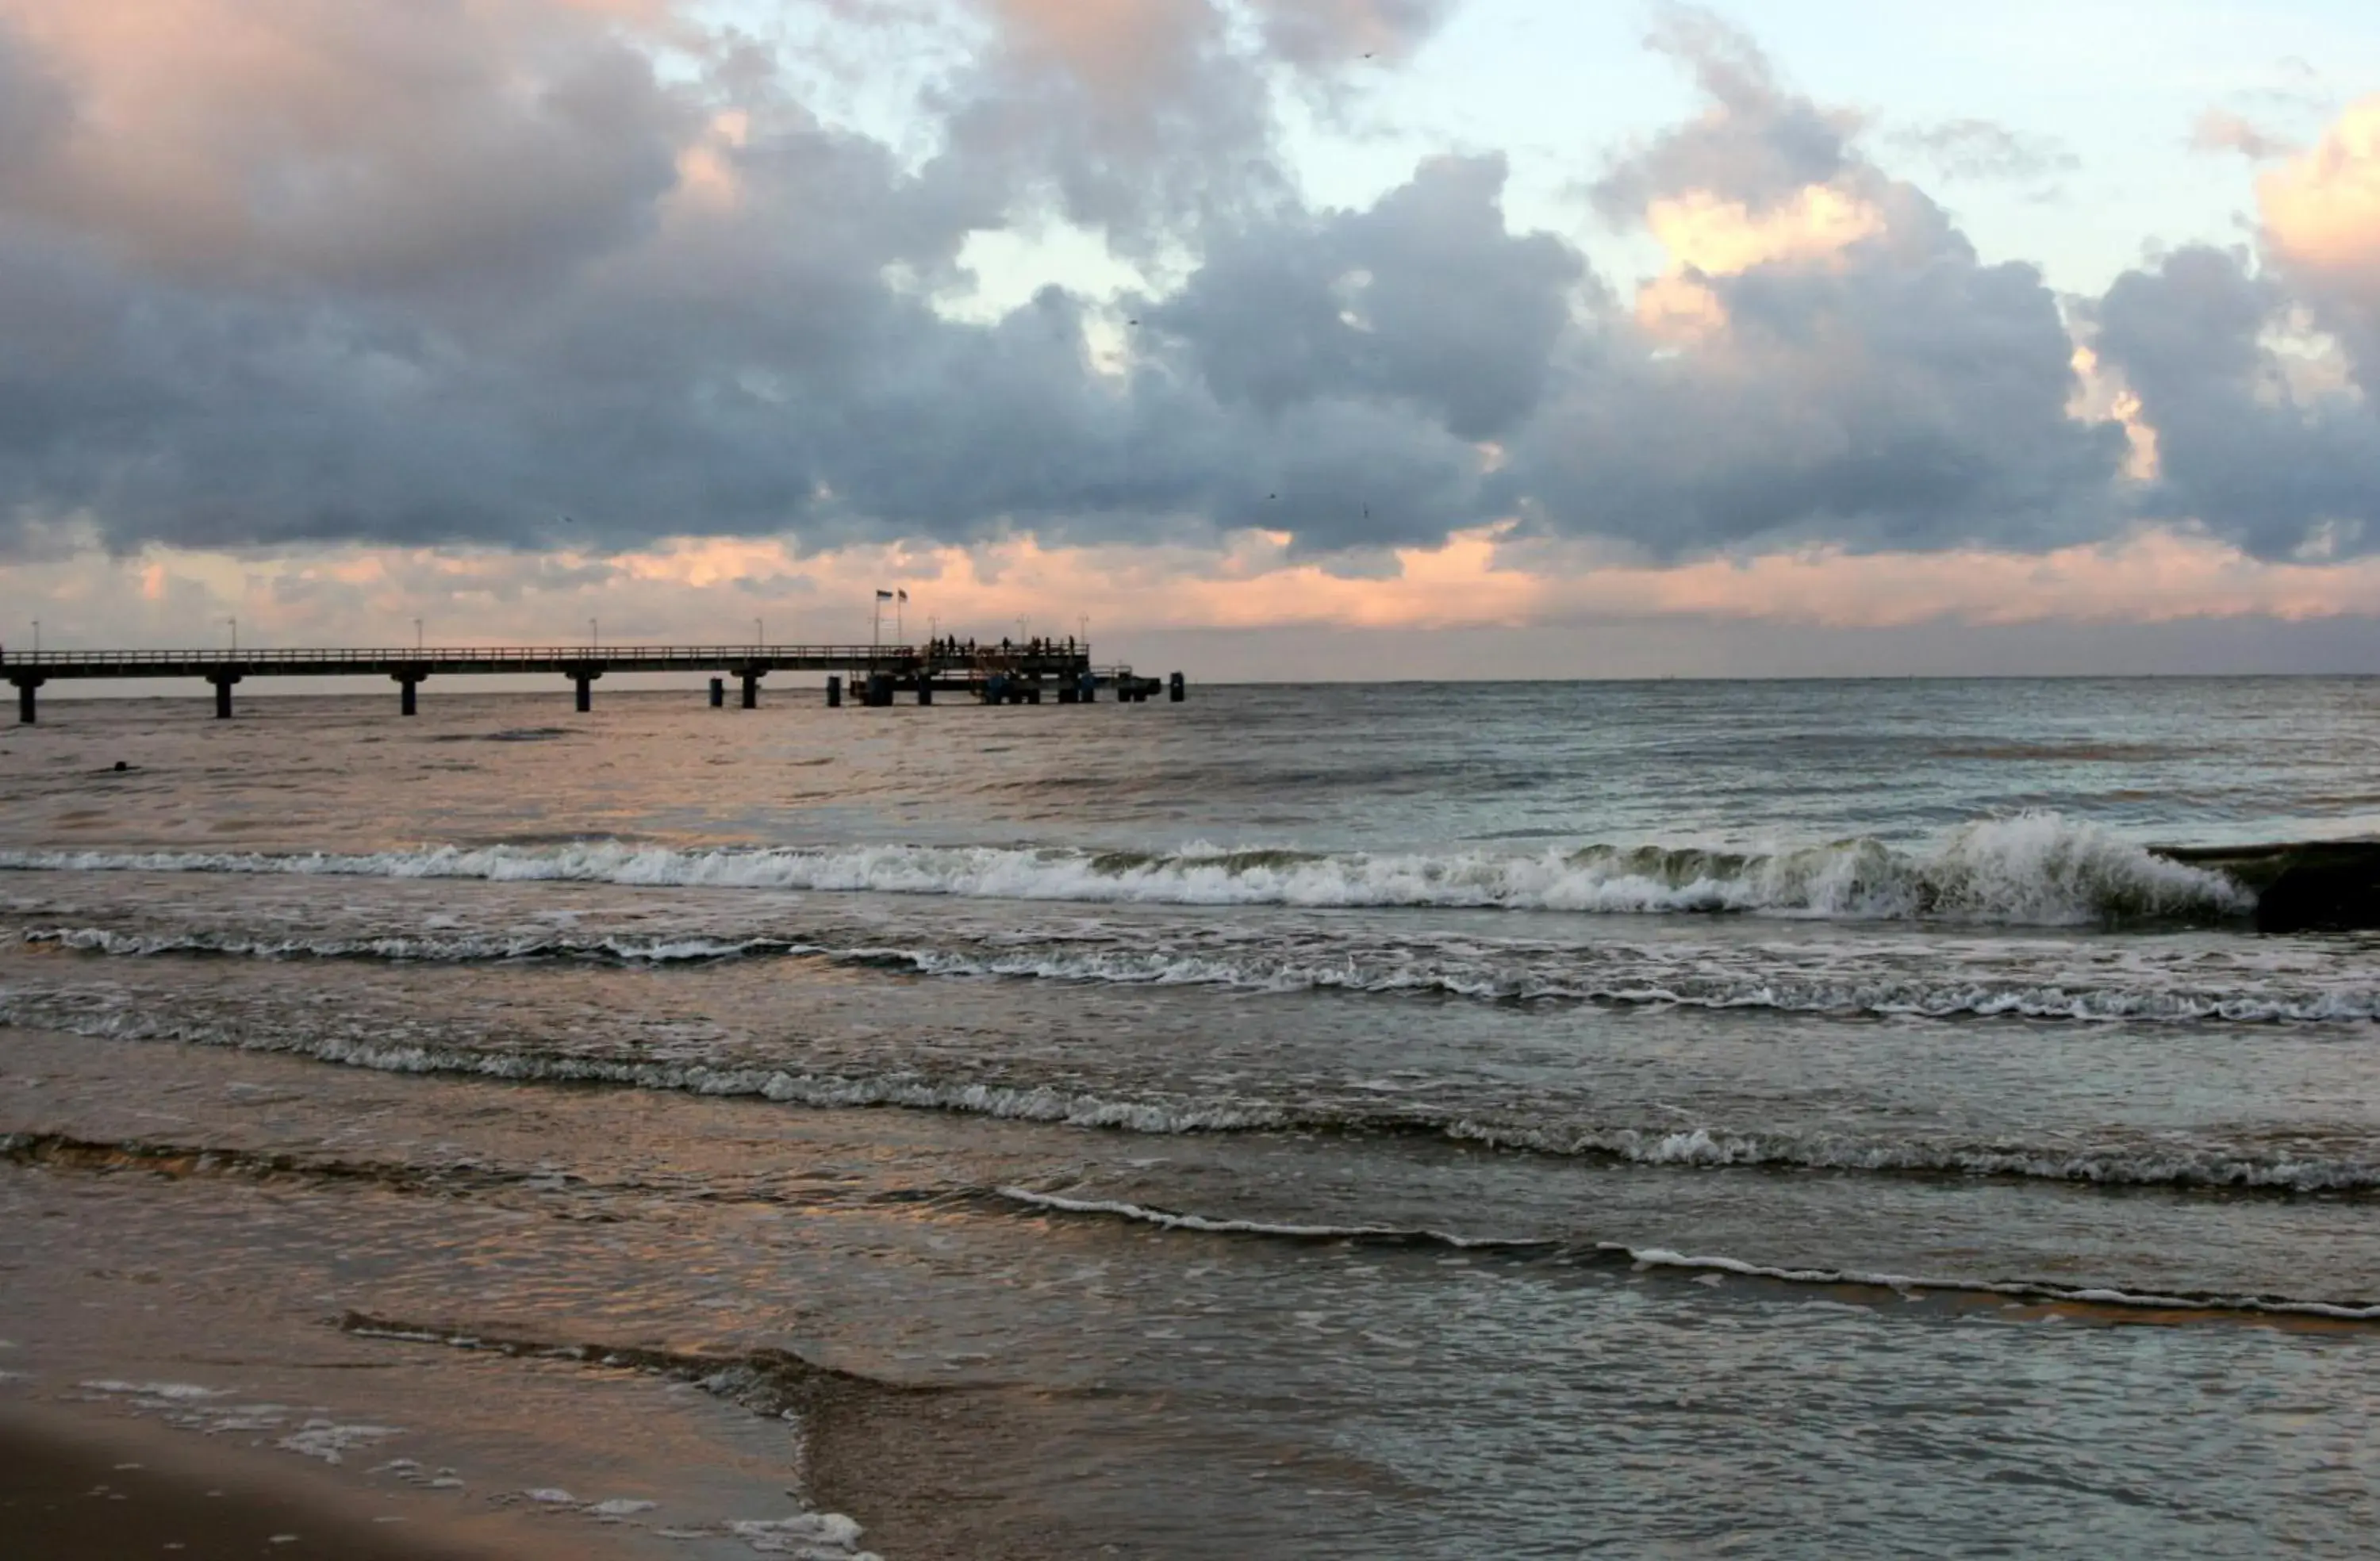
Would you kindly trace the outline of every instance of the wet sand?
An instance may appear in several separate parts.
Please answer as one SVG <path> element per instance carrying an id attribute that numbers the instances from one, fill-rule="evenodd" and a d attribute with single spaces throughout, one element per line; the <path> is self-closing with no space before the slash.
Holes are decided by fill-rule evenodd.
<path id="1" fill-rule="evenodd" d="M 504 1514 L 449 1520 L 388 1493 L 355 1489 L 307 1470 L 128 1420 L 8 1403 L 0 1409 L 0 1549 L 19 1561 L 101 1561 L 116 1557 L 165 1556 L 219 1561 L 250 1557 L 339 1557 L 348 1561 L 493 1561 L 493 1557 L 553 1558 L 616 1554 L 581 1531 L 563 1545 Z"/>

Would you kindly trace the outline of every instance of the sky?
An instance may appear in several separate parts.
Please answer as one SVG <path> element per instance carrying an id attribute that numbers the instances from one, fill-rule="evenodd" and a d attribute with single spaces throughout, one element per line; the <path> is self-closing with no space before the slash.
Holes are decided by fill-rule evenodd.
<path id="1" fill-rule="evenodd" d="M 2368 5 L 2009 0 L 1973 8 L 1796 0 L 1701 6 L 1461 0 L 0 0 L 0 643 L 11 647 L 570 643 L 846 640 L 870 634 L 877 588 L 907 590 L 907 633 L 1089 634 L 1101 652 L 1206 678 L 2380 671 L 2380 28 Z"/>

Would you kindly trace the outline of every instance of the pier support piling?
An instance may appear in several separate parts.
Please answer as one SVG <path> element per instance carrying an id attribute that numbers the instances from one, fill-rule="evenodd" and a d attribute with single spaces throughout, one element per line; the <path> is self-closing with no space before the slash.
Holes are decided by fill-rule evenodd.
<path id="1" fill-rule="evenodd" d="M 921 674 L 917 682 L 917 693 L 918 705 L 922 707 L 931 706 L 933 702 L 933 686 L 930 674 Z"/>
<path id="2" fill-rule="evenodd" d="M 574 683 L 576 690 L 576 710 L 580 713 L 591 713 L 591 686 L 594 680 L 601 675 L 601 672 L 589 670 L 578 670 L 568 672 Z"/>
<path id="3" fill-rule="evenodd" d="M 826 701 L 829 708 L 840 708 L 843 703 L 844 682 L 840 675 L 830 675 L 826 683 Z"/>
<path id="4" fill-rule="evenodd" d="M 757 709 L 758 696 L 761 673 L 748 672 L 741 674 L 741 708 L 745 709 Z"/>
<path id="5" fill-rule="evenodd" d="M 722 708 L 724 704 L 724 679 L 713 676 L 709 683 L 709 701 L 711 708 Z"/>
<path id="6" fill-rule="evenodd" d="M 401 714 L 405 717 L 414 717 L 418 715 L 418 705 L 417 693 L 419 684 L 422 680 L 422 674 L 400 672 L 392 674 L 394 680 L 399 684 L 401 696 Z"/>
<path id="7" fill-rule="evenodd" d="M 18 696 L 18 717 L 20 724 L 30 725 L 36 723 L 36 690 L 45 680 L 36 677 L 13 679 Z"/>
<path id="8" fill-rule="evenodd" d="M 215 718 L 221 720 L 231 720 L 233 713 L 231 687 L 241 680 L 237 673 L 217 672 L 209 674 L 209 680 L 213 687 L 215 698 Z"/>

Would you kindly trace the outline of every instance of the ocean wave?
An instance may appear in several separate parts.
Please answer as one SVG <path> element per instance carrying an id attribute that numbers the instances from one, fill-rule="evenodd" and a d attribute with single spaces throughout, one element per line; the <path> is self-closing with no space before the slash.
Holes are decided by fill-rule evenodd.
<path id="1" fill-rule="evenodd" d="M 261 938 L 234 933 L 184 932 L 142 933 L 95 927 L 31 927 L 22 931 L 23 942 L 115 957 L 142 958 L 184 954 L 270 960 L 314 959 L 445 963 L 573 960 L 627 964 L 705 963 L 752 956 L 820 954 L 829 950 L 779 938 L 721 938 L 696 937 L 672 938 L 583 938 L 547 934 L 439 936 L 420 934 L 349 938 Z"/>
<path id="2" fill-rule="evenodd" d="M 1158 1136 L 1265 1131 L 1438 1139 L 1527 1155 L 1677 1170 L 1844 1173 L 1942 1179 L 1976 1179 L 2282 1195 L 2365 1196 L 2380 1191 L 2380 1160 L 2168 1144 L 2044 1144 L 1729 1130 L 1712 1126 L 1578 1125 L 1433 1107 L 1399 1110 L 1377 1106 L 1114 1093 L 1014 1081 L 941 1078 L 911 1071 L 856 1074 L 472 1048 L 346 1036 L 261 1037 L 196 1023 L 126 1014 L 50 1013 L 13 997 L 0 1001 L 0 1023 L 107 1037 L 276 1052 L 381 1071 L 668 1091 L 719 1097 L 754 1097 L 812 1109 L 901 1108 Z"/>
<path id="3" fill-rule="evenodd" d="M 1288 957 L 1245 947 L 1087 947 L 1080 937 L 1000 947 L 915 948 L 831 944 L 782 936 L 641 938 L 523 934 L 414 934 L 349 938 L 262 938 L 224 931 L 142 932 L 96 927 L 25 927 L 24 943 L 117 958 L 198 957 L 455 963 L 552 961 L 632 966 L 705 964 L 751 958 L 807 958 L 937 978 L 1038 980 L 1099 985 L 1208 987 L 1263 993 L 1331 992 L 1382 997 L 1449 998 L 1492 1003 L 1756 1010 L 1849 1017 L 1988 1018 L 2106 1023 L 2278 1024 L 2369 1022 L 2380 1017 L 2380 986 L 2303 986 L 2248 974 L 2230 986 L 2136 970 L 2128 980 L 2060 972 L 2028 980 L 1938 969 L 1932 982 L 1895 970 L 1846 968 L 1831 973 L 1763 968 L 1760 950 L 1727 950 L 1752 968 L 1714 972 L 1709 950 L 1686 957 L 1629 948 L 1475 950 L 1466 956 L 1402 946 L 1347 945 L 1345 951 Z"/>
<path id="4" fill-rule="evenodd" d="M 2250 914 L 2254 897 L 2225 874 L 2166 859 L 2095 825 L 2046 812 L 1962 825 L 1928 850 L 1904 851 L 1867 838 L 1765 854 L 1603 845 L 1524 855 L 1477 851 L 1428 853 L 1336 853 L 1194 847 L 1164 854 L 1052 849 L 902 845 L 688 850 L 601 841 L 555 848 L 436 846 L 375 853 L 0 851 L 0 867 L 24 870 L 196 872 L 601 882 L 621 885 L 902 893 L 1064 902 L 1328 907 L 1444 907 L 1627 914 L 1734 912 L 1847 919 L 2050 926 L 2228 920 Z"/>
<path id="5" fill-rule="evenodd" d="M 1289 1241 L 1441 1248 L 1449 1251 L 1498 1252 L 1520 1258 L 1594 1257 L 1643 1271 L 1677 1270 L 1699 1274 L 1722 1274 L 1798 1287 L 1856 1288 L 1908 1296 L 1918 1293 L 1982 1295 L 2036 1304 L 2078 1305 L 2122 1311 L 2292 1316 L 2357 1322 L 2380 1322 L 2380 1302 L 2297 1298 L 2286 1295 L 2209 1292 L 2164 1293 L 2109 1286 L 2080 1286 L 2026 1279 L 1945 1278 L 1828 1267 L 1769 1265 L 1720 1255 L 1695 1256 L 1662 1248 L 1548 1239 L 1472 1239 L 1427 1229 L 1360 1225 L 1309 1225 L 1179 1213 L 1123 1201 L 1075 1199 L 1005 1186 L 996 1195 L 1026 1209 L 1066 1216 L 1114 1219 L 1174 1231 Z"/>
<path id="6" fill-rule="evenodd" d="M 1463 1251 L 1529 1252 L 1559 1246 L 1560 1242 L 1548 1240 L 1468 1238 L 1428 1229 L 1374 1226 L 1322 1225 L 1269 1222 L 1176 1213 L 1128 1202 L 1076 1199 L 1013 1186 L 993 1189 L 995 1196 L 1009 1203 L 1062 1214 L 1111 1216 L 1167 1229 L 1224 1235 L 1247 1234 L 1299 1240 L 1349 1241 L 1363 1244 L 1438 1247 Z"/>

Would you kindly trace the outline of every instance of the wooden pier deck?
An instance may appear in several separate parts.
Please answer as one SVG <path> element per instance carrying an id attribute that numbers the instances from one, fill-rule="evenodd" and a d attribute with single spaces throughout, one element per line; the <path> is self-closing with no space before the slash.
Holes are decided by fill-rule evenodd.
<path id="1" fill-rule="evenodd" d="M 1120 702 L 1139 703 L 1162 691 L 1175 703 L 1185 697 L 1181 672 L 1165 681 L 1136 675 L 1128 665 L 1097 666 L 1087 646 L 1045 641 L 979 647 L 968 642 L 938 641 L 928 645 L 620 646 L 370 648 L 63 650 L 0 653 L 0 674 L 18 689 L 19 723 L 37 720 L 36 690 L 54 681 L 199 678 L 212 685 L 217 718 L 232 716 L 232 687 L 252 677 L 385 676 L 399 684 L 401 714 L 417 715 L 419 684 L 432 677 L 534 673 L 556 674 L 572 681 L 579 712 L 592 709 L 592 684 L 611 672 L 710 672 L 710 704 L 723 706 L 726 678 L 739 680 L 742 708 L 757 708 L 760 680 L 776 672 L 827 672 L 826 705 L 842 706 L 847 680 L 854 702 L 866 707 L 888 707 L 905 693 L 929 706 L 938 691 L 992 704 L 1073 703 L 1093 703 L 1103 687 Z"/>

